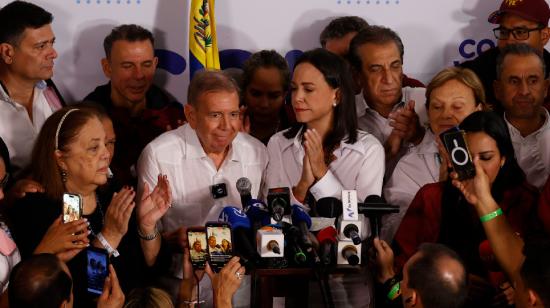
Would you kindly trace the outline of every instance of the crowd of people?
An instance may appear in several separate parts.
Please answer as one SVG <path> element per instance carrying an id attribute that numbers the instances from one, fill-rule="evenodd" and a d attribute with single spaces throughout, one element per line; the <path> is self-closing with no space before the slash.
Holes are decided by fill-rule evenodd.
<path id="1" fill-rule="evenodd" d="M 401 212 L 384 216 L 381 235 L 365 246 L 370 264 L 362 271 L 332 275 L 329 284 L 336 307 L 550 307 L 550 174 L 549 53 L 544 47 L 550 38 L 550 8 L 545 0 L 505 1 L 488 17 L 498 44 L 471 61 L 440 70 L 427 85 L 403 74 L 404 45 L 397 32 L 380 25 L 370 25 L 357 15 L 334 18 L 320 34 L 320 47 L 303 53 L 291 70 L 283 57 L 274 50 L 261 50 L 251 55 L 237 75 L 217 70 L 198 71 L 189 83 L 185 105 L 152 82 L 158 61 L 154 53 L 154 38 L 150 31 L 136 24 L 119 25 L 107 33 L 103 44 L 106 55 L 99 64 L 109 82 L 96 88 L 80 102 L 65 102 L 52 80 L 56 56 L 53 15 L 37 5 L 16 0 L 0 8 L 0 264 L 1 307 L 249 307 L 252 281 L 236 255 L 217 274 L 207 265 L 205 270 L 193 270 L 189 254 L 205 254 L 205 244 L 226 252 L 234 251 L 232 242 L 214 238 L 188 243 L 186 230 L 217 219 L 224 206 L 242 204 L 235 182 L 244 176 L 252 182 L 251 195 L 264 200 L 270 187 L 290 187 L 291 202 L 310 211 L 322 197 L 340 197 L 343 190 L 356 190 L 360 201 L 374 194 L 399 207 Z M 464 180 L 455 169 L 439 134 L 456 127 L 463 132 L 476 174 Z M 104 249 L 111 259 L 101 296 L 87 292 L 87 249 L 91 246 Z M 78 194 L 81 199 L 82 218 L 63 222 L 63 193 Z M 369 237 L 369 219 L 362 217 L 362 239 Z M 312 308 L 321 305 L 318 297 L 309 296 Z"/>

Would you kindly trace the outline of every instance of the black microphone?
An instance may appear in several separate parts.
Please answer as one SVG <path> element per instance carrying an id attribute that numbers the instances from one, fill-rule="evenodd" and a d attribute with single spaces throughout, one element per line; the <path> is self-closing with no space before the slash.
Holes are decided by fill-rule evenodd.
<path id="1" fill-rule="evenodd" d="M 316 205 L 316 211 L 318 216 L 328 218 L 336 218 L 342 215 L 342 203 L 339 199 L 332 197 L 325 197 L 317 200 Z"/>
<path id="2" fill-rule="evenodd" d="M 387 214 L 399 212 L 399 207 L 397 206 L 387 204 L 383 198 L 377 195 L 369 195 L 362 204 L 358 204 L 358 212 L 368 217 L 370 222 L 372 237 L 379 237 L 382 228 L 381 221 L 382 216 Z"/>
<path id="3" fill-rule="evenodd" d="M 294 204 L 292 207 L 292 223 L 299 228 L 300 232 L 300 238 L 302 243 L 308 252 L 312 246 L 312 242 L 309 238 L 309 229 L 312 223 L 310 216 L 303 210 L 303 208 L 298 205 Z"/>
<path id="4" fill-rule="evenodd" d="M 345 226 L 344 231 L 343 231 L 345 236 L 352 239 L 352 240 L 355 245 L 359 245 L 361 242 L 361 238 L 359 235 L 359 230 L 356 224 L 349 224 Z"/>
<path id="5" fill-rule="evenodd" d="M 355 265 L 359 264 L 359 259 L 357 249 L 355 246 L 351 245 L 346 245 L 342 250 L 342 256 L 347 260 L 350 265 Z"/>
<path id="6" fill-rule="evenodd" d="M 329 265 L 333 263 L 333 253 L 336 242 L 337 242 L 336 237 L 337 232 L 333 225 L 320 230 L 317 234 L 317 239 L 320 245 L 319 252 L 320 250 L 320 256 L 321 262 L 325 265 Z"/>
<path id="7" fill-rule="evenodd" d="M 252 184 L 249 179 L 245 177 L 242 177 L 237 180 L 236 184 L 236 188 L 240 195 L 242 207 L 246 212 L 246 207 L 249 205 L 252 198 L 251 193 Z"/>
<path id="8" fill-rule="evenodd" d="M 286 247 L 285 252 L 288 252 L 288 259 L 292 260 L 298 265 L 302 265 L 306 263 L 307 259 L 306 254 L 302 250 L 299 244 L 300 230 L 295 226 L 288 224 L 284 224 L 283 229 L 285 236 L 285 243 Z"/>
<path id="9" fill-rule="evenodd" d="M 291 213 L 290 206 L 290 189 L 287 187 L 281 187 L 277 188 L 271 188 L 269 189 L 267 198 L 268 208 L 273 219 L 278 222 L 282 220 L 284 215 L 287 215 Z"/>
<path id="10" fill-rule="evenodd" d="M 238 208 L 230 206 L 226 206 L 221 212 L 219 216 L 220 221 L 228 222 L 231 226 L 232 234 L 236 244 L 234 248 L 242 258 L 246 265 L 253 265 L 249 262 L 257 263 L 260 257 L 254 248 L 250 241 L 250 221 L 244 212 Z"/>

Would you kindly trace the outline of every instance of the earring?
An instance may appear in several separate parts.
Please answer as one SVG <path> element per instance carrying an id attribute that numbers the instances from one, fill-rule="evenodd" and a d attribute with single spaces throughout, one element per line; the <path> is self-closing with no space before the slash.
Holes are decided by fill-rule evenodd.
<path id="1" fill-rule="evenodd" d="M 68 175 L 67 171 L 62 169 L 60 172 L 61 178 L 62 178 L 62 182 L 65 182 L 63 183 L 67 182 L 67 177 Z"/>
<path id="2" fill-rule="evenodd" d="M 337 106 L 337 102 L 335 100 L 332 104 L 333 107 L 336 107 Z"/>

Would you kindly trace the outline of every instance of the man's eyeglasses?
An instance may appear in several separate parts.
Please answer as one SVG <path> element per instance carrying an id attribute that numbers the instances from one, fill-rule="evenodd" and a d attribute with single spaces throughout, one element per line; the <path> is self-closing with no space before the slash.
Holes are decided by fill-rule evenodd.
<path id="1" fill-rule="evenodd" d="M 0 180 L 0 188 L 4 189 L 4 187 L 5 189 L 9 180 L 9 173 L 6 173 L 4 177 Z"/>
<path id="2" fill-rule="evenodd" d="M 535 31 L 539 31 L 545 28 L 543 27 L 539 27 L 531 29 L 525 28 L 516 28 L 510 29 L 504 27 L 500 27 L 493 29 L 493 32 L 497 40 L 505 40 L 509 39 L 511 33 L 515 39 L 518 40 L 526 40 L 529 38 L 530 32 Z"/>

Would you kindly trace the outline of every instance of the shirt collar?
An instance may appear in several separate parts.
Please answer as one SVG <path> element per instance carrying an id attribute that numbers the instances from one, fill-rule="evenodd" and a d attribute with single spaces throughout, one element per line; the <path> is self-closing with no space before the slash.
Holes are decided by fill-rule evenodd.
<path id="1" fill-rule="evenodd" d="M 417 147 L 417 152 L 420 154 L 425 154 L 423 155 L 430 154 L 439 153 L 439 151 L 435 138 L 436 138 L 432 131 L 430 129 L 426 129 L 424 137 L 422 141 Z"/>
<path id="2" fill-rule="evenodd" d="M 550 129 L 550 115 L 547 109 L 543 107 L 542 108 L 543 112 L 545 116 L 545 120 L 543 124 L 538 130 L 534 132 L 529 135 L 530 136 L 538 135 L 541 132 L 545 130 Z M 511 135 L 516 136 L 520 136 L 521 138 L 521 134 L 518 129 L 513 126 L 507 119 L 506 113 L 504 113 L 504 119 L 509 129 Z"/>
<path id="3" fill-rule="evenodd" d="M 186 159 L 199 159 L 208 157 L 201 144 L 197 134 L 195 130 L 187 123 L 180 128 L 182 131 L 183 136 L 186 141 L 185 147 Z M 232 161 L 243 161 L 245 157 L 244 155 L 246 149 L 243 148 L 242 141 L 242 137 L 240 131 L 229 146 L 230 147 L 226 158 Z"/>
<path id="4" fill-rule="evenodd" d="M 0 100 L 1 100 L 10 104 L 15 107 L 21 104 L 12 99 L 7 91 L 4 84 L 0 82 Z M 35 99 L 34 98 L 38 92 L 36 91 L 41 91 L 45 89 L 47 85 L 46 81 L 42 80 L 40 80 L 35 84 L 34 91 L 34 95 L 33 100 Z"/>

